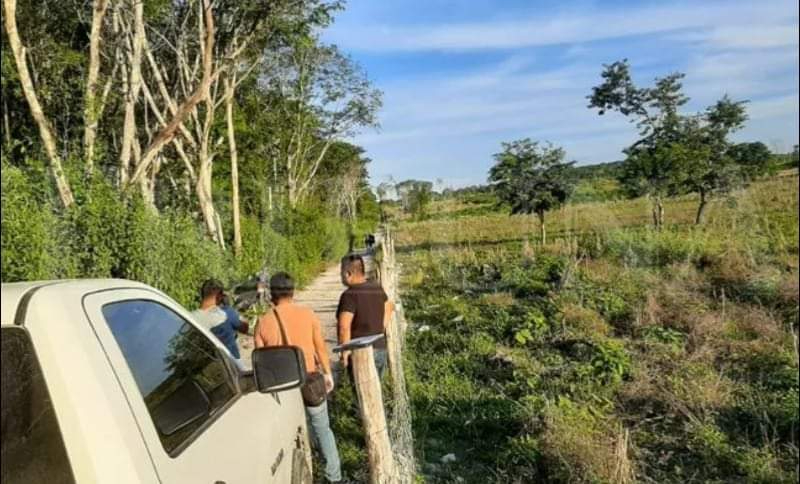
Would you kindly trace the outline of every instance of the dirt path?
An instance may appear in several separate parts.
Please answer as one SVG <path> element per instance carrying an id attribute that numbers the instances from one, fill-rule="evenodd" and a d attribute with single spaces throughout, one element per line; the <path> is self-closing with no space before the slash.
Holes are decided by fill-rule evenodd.
<path id="1" fill-rule="evenodd" d="M 337 341 L 335 312 L 337 308 L 339 296 L 344 289 L 340 277 L 340 267 L 338 264 L 330 267 L 316 278 L 312 283 L 295 295 L 296 303 L 312 308 L 321 320 L 323 335 L 333 362 L 334 360 L 331 350 Z M 238 341 L 242 358 L 246 366 L 250 368 L 251 360 L 250 355 L 253 349 L 253 338 L 249 336 L 240 336 Z"/>

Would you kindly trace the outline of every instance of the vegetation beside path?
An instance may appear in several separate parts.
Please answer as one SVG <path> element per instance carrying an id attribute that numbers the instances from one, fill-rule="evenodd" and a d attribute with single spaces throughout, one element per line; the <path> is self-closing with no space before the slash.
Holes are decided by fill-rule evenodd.
<path id="1" fill-rule="evenodd" d="M 434 482 L 796 482 L 798 453 L 798 179 L 796 173 L 766 180 L 709 207 L 711 223 L 692 227 L 697 204 L 689 198 L 666 202 L 671 223 L 659 231 L 649 228 L 650 212 L 645 200 L 574 204 L 550 214 L 551 244 L 537 245 L 536 218 L 496 213 L 401 224 L 397 253 L 402 253 L 404 301 L 409 322 L 408 375 L 421 473 Z M 444 207 L 455 213 L 469 206 L 450 200 L 432 203 L 431 214 Z"/>

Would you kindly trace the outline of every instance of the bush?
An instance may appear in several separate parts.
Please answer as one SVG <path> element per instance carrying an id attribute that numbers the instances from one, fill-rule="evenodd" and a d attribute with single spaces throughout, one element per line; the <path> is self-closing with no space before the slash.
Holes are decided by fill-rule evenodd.
<path id="1" fill-rule="evenodd" d="M 339 259 L 347 250 L 347 233 L 344 223 L 309 209 L 288 212 L 274 224 L 282 233 L 249 217 L 242 217 L 244 253 L 238 260 L 207 238 L 197 221 L 184 212 L 172 211 L 159 214 L 149 209 L 137 194 L 122 194 L 101 176 L 87 183 L 77 178 L 73 182 L 76 203 L 67 210 L 56 210 L 46 192 L 41 189 L 41 173 L 33 168 L 23 170 L 2 163 L 2 282 L 67 278 L 124 278 L 143 282 L 162 290 L 186 306 L 193 306 L 197 300 L 197 290 L 203 280 L 212 277 L 233 284 L 266 268 L 272 273 L 283 270 L 293 274 L 300 284 L 307 283 L 326 262 Z"/>
<path id="2" fill-rule="evenodd" d="M 288 239 L 274 230 L 267 224 L 259 224 L 257 219 L 245 216 L 242 220 L 243 255 L 237 260 L 237 272 L 242 275 L 253 275 L 264 269 L 271 274 L 280 271 L 285 271 L 295 276 L 301 272 L 300 262 L 294 247 Z"/>
<path id="3" fill-rule="evenodd" d="M 2 164 L 2 278 L 3 282 L 50 279 L 64 276 L 68 272 L 62 252 L 61 240 L 59 236 L 60 223 L 50 206 L 44 205 L 36 199 L 24 174 L 17 168 Z"/>
<path id="4" fill-rule="evenodd" d="M 336 260 L 346 254 L 348 246 L 348 239 L 347 228 L 342 221 L 328 217 L 318 210 L 308 207 L 300 207 L 296 209 L 284 211 L 273 222 L 272 227 L 275 232 L 282 234 L 293 248 L 299 263 L 294 275 L 300 284 L 305 284 L 321 269 L 325 262 Z"/>

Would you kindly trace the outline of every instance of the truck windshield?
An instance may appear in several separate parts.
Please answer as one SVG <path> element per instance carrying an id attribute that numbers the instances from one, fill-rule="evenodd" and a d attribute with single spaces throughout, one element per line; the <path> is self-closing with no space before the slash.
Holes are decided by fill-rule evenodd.
<path id="1" fill-rule="evenodd" d="M 2 332 L 2 411 L 2 429 L 0 434 L 2 465 L 0 482 L 7 484 L 44 482 L 55 483 L 75 483 L 59 426 L 42 372 L 27 331 L 20 327 L 3 327 Z"/>

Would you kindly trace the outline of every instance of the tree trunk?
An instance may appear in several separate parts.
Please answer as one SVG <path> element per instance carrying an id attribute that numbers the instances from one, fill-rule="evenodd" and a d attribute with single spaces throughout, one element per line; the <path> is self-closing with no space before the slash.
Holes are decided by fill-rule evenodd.
<path id="1" fill-rule="evenodd" d="M 91 176 L 94 166 L 94 147 L 99 117 L 102 108 L 97 95 L 97 88 L 100 66 L 100 45 L 103 22 L 108 4 L 108 0 L 95 0 L 93 7 L 93 16 L 90 36 L 89 65 L 84 100 L 84 134 L 83 143 L 86 175 Z"/>
<path id="2" fill-rule="evenodd" d="M 700 225 L 704 223 L 705 215 L 705 211 L 707 207 L 708 202 L 707 197 L 705 191 L 701 190 L 699 194 L 700 196 L 700 200 L 696 216 L 695 224 Z"/>
<path id="3" fill-rule="evenodd" d="M 235 79 L 226 78 L 225 86 L 226 108 L 226 112 L 231 169 L 233 233 L 234 237 L 233 247 L 235 256 L 241 255 L 242 247 L 242 241 L 240 221 L 239 192 L 238 169 L 238 156 L 235 135 L 233 111 Z"/>
<path id="4" fill-rule="evenodd" d="M 186 117 L 196 108 L 197 104 L 209 96 L 209 87 L 221 72 L 213 67 L 213 53 L 215 29 L 213 14 L 210 1 L 205 0 L 203 4 L 205 24 L 205 30 L 203 68 L 202 79 L 200 83 L 188 98 L 179 106 L 170 122 L 160 130 L 143 154 L 142 159 L 131 177 L 129 183 L 136 182 L 144 173 L 150 164 L 166 145 L 172 141 L 176 132 Z"/>
<path id="5" fill-rule="evenodd" d="M 546 212 L 540 211 L 542 212 L 537 212 L 537 216 L 539 220 L 540 224 L 540 237 L 542 245 L 546 245 L 546 240 L 547 242 L 546 236 L 545 213 Z"/>
<path id="6" fill-rule="evenodd" d="M 664 213 L 663 201 L 660 195 L 653 198 L 652 207 L 652 212 L 654 227 L 659 231 L 663 228 Z"/>
<path id="7" fill-rule="evenodd" d="M 152 190 L 147 177 L 142 177 L 139 182 L 140 192 L 146 207 L 153 213 L 157 213 L 157 209 L 155 203 L 155 199 L 154 190 Z M 138 140 L 134 140 L 132 147 L 133 151 L 133 159 L 136 164 L 141 160 L 141 147 Z M 156 165 L 153 165 L 153 172 L 152 176 L 155 177 Z"/>
<path id="8" fill-rule="evenodd" d="M 122 144 L 120 156 L 120 186 L 124 186 L 128 182 L 130 170 L 130 164 L 133 148 L 134 139 L 137 135 L 137 128 L 135 116 L 135 111 L 142 84 L 141 65 L 145 36 L 143 14 L 143 1 L 134 1 L 134 27 L 128 86 L 126 94 Z"/>
<path id="9" fill-rule="evenodd" d="M 658 229 L 659 225 L 658 214 L 655 202 L 654 200 L 651 205 L 651 211 L 653 222 L 653 224 L 654 228 Z"/>
<path id="10" fill-rule="evenodd" d="M 314 161 L 309 172 L 305 177 L 305 179 L 297 191 L 296 196 L 296 201 L 299 201 L 303 199 L 309 190 L 311 182 L 312 182 L 325 156 L 331 145 L 333 140 L 329 138 L 325 143 L 320 153 Z"/>
<path id="11" fill-rule="evenodd" d="M 211 151 L 211 133 L 215 116 L 215 102 L 209 92 L 205 98 L 205 113 L 202 126 L 202 135 L 198 155 L 198 171 L 197 194 L 200 207 L 208 233 L 214 241 L 223 246 L 223 242 L 220 236 L 218 217 L 213 204 L 212 186 L 213 160 L 214 155 Z"/>
<path id="12" fill-rule="evenodd" d="M 4 22 L 10 45 L 14 58 L 23 92 L 37 126 L 46 152 L 50 162 L 50 167 L 55 179 L 60 199 L 64 207 L 70 207 L 75 201 L 68 181 L 64 173 L 61 159 L 58 154 L 55 140 L 49 123 L 44 114 L 34 87 L 26 61 L 25 50 L 21 42 L 17 28 L 16 19 L 16 0 L 2 0 L 5 9 Z"/>
<path id="13" fill-rule="evenodd" d="M 6 149 L 10 149 L 12 142 L 9 113 L 6 96 L 4 91 L 0 97 L 2 97 L 3 107 L 3 117 L 4 139 Z"/>
<path id="14" fill-rule="evenodd" d="M 287 194 L 289 206 L 292 208 L 295 208 L 297 203 L 297 184 L 295 178 L 291 174 L 287 174 Z"/>
<path id="15" fill-rule="evenodd" d="M 201 160 L 196 183 L 195 190 L 198 200 L 199 207 L 206 227 L 207 232 L 215 242 L 220 243 L 218 236 L 217 217 L 215 209 L 213 205 L 212 190 L 212 170 L 211 172 L 212 164 L 205 160 Z"/>

